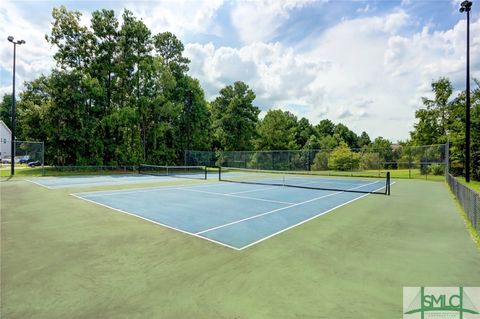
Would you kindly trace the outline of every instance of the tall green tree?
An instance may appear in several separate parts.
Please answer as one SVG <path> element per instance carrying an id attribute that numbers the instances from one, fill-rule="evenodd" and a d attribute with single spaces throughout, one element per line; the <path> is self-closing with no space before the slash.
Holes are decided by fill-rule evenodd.
<path id="1" fill-rule="evenodd" d="M 475 78 L 476 87 L 473 92 L 472 97 L 472 107 L 471 114 L 472 112 L 471 131 L 471 142 L 472 172 L 472 178 L 480 182 L 480 81 Z"/>
<path id="2" fill-rule="evenodd" d="M 118 28 L 119 24 L 116 18 L 113 10 L 106 10 L 104 9 L 100 11 L 94 11 L 92 14 L 91 24 L 93 31 L 93 41 L 94 45 L 92 51 L 92 61 L 90 71 L 93 77 L 97 78 L 102 87 L 104 93 L 103 98 L 99 101 L 100 105 L 99 107 L 103 109 L 103 114 L 107 114 L 110 110 L 112 103 L 112 94 L 114 89 L 115 75 L 115 57 L 118 47 L 118 39 L 119 33 Z"/>
<path id="3" fill-rule="evenodd" d="M 363 147 L 368 146 L 371 142 L 371 140 L 368 134 L 364 131 L 363 131 L 359 137 L 358 140 L 358 145 L 359 147 Z"/>
<path id="4" fill-rule="evenodd" d="M 424 97 L 422 99 L 424 108 L 419 109 L 415 113 L 415 117 L 419 120 L 414 126 L 414 131 L 411 132 L 412 142 L 418 145 L 427 145 L 441 143 L 445 143 L 447 140 L 447 135 L 448 129 L 455 120 L 455 103 L 450 102 L 452 91 L 452 87 L 450 81 L 445 78 L 441 78 L 432 82 L 431 86 L 435 98 L 431 99 Z"/>
<path id="5" fill-rule="evenodd" d="M 475 90 L 473 95 L 474 99 L 472 110 L 472 125 L 471 129 L 472 129 L 471 133 L 472 149 L 472 178 L 480 182 L 480 83 L 478 80 L 476 81 L 477 87 Z"/>
<path id="6" fill-rule="evenodd" d="M 303 148 L 308 141 L 309 141 L 312 136 L 316 136 L 317 134 L 316 130 L 315 129 L 312 124 L 310 124 L 309 120 L 304 117 L 303 117 L 298 121 L 297 126 L 297 130 L 295 138 L 298 147 Z"/>
<path id="7" fill-rule="evenodd" d="M 88 75 L 80 71 L 70 72 L 54 71 L 49 82 L 52 103 L 49 112 L 48 120 L 49 122 L 49 134 L 49 145 L 55 149 L 54 154 L 55 163 L 62 165 L 85 165 L 91 163 L 102 163 L 101 150 L 95 142 L 98 131 L 98 123 L 95 117 L 95 112 L 90 103 L 92 99 L 96 99 L 101 92 L 99 88 L 99 83 Z"/>
<path id="8" fill-rule="evenodd" d="M 331 120 L 326 119 L 322 120 L 321 120 L 318 125 L 315 126 L 315 128 L 320 136 L 321 136 L 334 135 L 335 125 Z"/>
<path id="9" fill-rule="evenodd" d="M 347 145 L 351 148 L 358 148 L 358 136 L 345 125 L 341 123 L 340 123 L 336 125 L 335 124 L 334 135 L 338 136 L 341 140 L 342 140 L 347 143 Z"/>
<path id="10" fill-rule="evenodd" d="M 189 59 L 183 56 L 184 47 L 182 43 L 173 33 L 169 32 L 163 32 L 155 35 L 153 40 L 154 46 L 158 54 L 162 59 L 164 64 L 169 67 L 176 76 L 182 75 L 188 71 L 188 65 L 191 61 Z"/>
<path id="11" fill-rule="evenodd" d="M 391 146 L 392 142 L 382 137 L 378 137 L 374 139 L 374 140 L 370 145 L 369 147 L 372 153 L 379 154 L 380 157 L 383 161 L 388 162 L 392 162 L 394 158 L 394 151 Z"/>
<path id="12" fill-rule="evenodd" d="M 296 137 L 298 132 L 298 125 L 296 116 L 287 111 L 277 110 L 269 110 L 263 119 L 258 123 L 257 127 L 258 137 L 256 138 L 254 143 L 257 150 L 279 150 L 298 149 L 299 147 L 296 141 Z"/>
<path id="13" fill-rule="evenodd" d="M 81 25 L 80 20 L 82 14 L 78 11 L 68 11 L 64 5 L 58 8 L 54 8 L 52 12 L 53 19 L 51 33 L 45 36 L 46 41 L 57 48 L 53 58 L 57 61 L 57 66 L 63 69 L 75 69 L 80 70 L 89 66 L 91 59 L 90 53 L 92 48 L 93 35 L 86 27 Z"/>
<path id="14" fill-rule="evenodd" d="M 452 87 L 450 81 L 444 77 L 432 82 L 432 88 L 433 98 L 423 98 L 423 107 L 415 112 L 415 116 L 417 120 L 411 133 L 411 141 L 413 145 L 424 145 L 444 143 L 450 141 L 450 151 L 451 171 L 455 173 L 461 173 L 464 166 L 465 156 L 465 92 L 461 92 L 458 96 L 452 98 Z M 472 139 L 471 150 L 472 154 L 476 153 L 480 148 L 479 142 L 477 144 L 478 136 L 477 114 L 479 99 L 478 94 L 479 88 L 478 81 L 476 81 L 477 87 L 471 92 L 472 99 L 471 122 L 472 120 L 471 141 Z M 478 170 L 478 165 L 476 165 L 476 157 L 472 155 L 472 172 Z"/>
<path id="15" fill-rule="evenodd" d="M 256 126 L 260 109 L 252 104 L 256 94 L 243 82 L 239 81 L 220 90 L 220 94 L 212 103 L 213 132 L 216 143 L 215 147 L 219 149 L 228 150 L 250 150 L 252 147 L 252 141 L 256 134 Z"/>
<path id="16" fill-rule="evenodd" d="M 50 77 L 43 75 L 36 79 L 25 83 L 25 88 L 21 94 L 21 99 L 18 104 L 22 112 L 18 114 L 21 119 L 21 128 L 23 132 L 25 140 L 40 141 L 47 141 L 49 135 L 46 133 L 50 131 L 48 128 L 49 124 L 48 119 L 51 106 Z M 50 153 L 45 149 L 45 155 L 47 162 L 50 158 Z M 46 148 L 48 145 L 46 142 Z"/>
<path id="17" fill-rule="evenodd" d="M 183 101 L 184 101 L 180 115 L 179 122 L 175 136 L 179 139 L 177 148 L 183 156 L 183 150 L 206 150 L 210 149 L 211 141 L 211 114 L 204 96 L 204 92 L 200 85 L 199 81 L 189 76 L 184 76 L 179 83 L 182 90 Z"/>
<path id="18" fill-rule="evenodd" d="M 117 82 L 117 86 L 115 90 L 116 95 L 115 99 L 118 101 L 120 108 L 131 103 L 138 107 L 137 103 L 139 99 L 140 85 L 142 71 L 139 67 L 143 60 L 148 60 L 150 51 L 152 50 L 151 33 L 142 21 L 137 19 L 130 10 L 125 10 L 122 16 L 123 22 L 119 30 L 118 45 L 118 53 L 115 63 L 116 67 L 115 72 L 118 78 Z"/>
<path id="19" fill-rule="evenodd" d="M 0 103 L 0 120 L 2 120 L 11 130 L 11 119 L 12 99 L 12 94 L 5 94 L 2 99 Z"/>

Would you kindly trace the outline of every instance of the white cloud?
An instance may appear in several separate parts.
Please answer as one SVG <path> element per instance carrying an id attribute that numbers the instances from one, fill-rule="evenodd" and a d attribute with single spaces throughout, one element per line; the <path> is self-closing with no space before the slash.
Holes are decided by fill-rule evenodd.
<path id="1" fill-rule="evenodd" d="M 330 65 L 322 61 L 316 61 L 300 55 L 296 55 L 293 49 L 284 47 L 278 43 L 255 43 L 238 49 L 222 47 L 216 48 L 211 44 L 204 45 L 190 44 L 186 46 L 186 54 L 193 62 L 190 71 L 192 75 L 199 78 L 203 85 L 209 98 L 216 96 L 221 88 L 238 80 L 246 82 L 257 93 L 257 102 L 264 108 L 279 106 L 284 108 L 289 105 L 310 106 L 317 105 L 322 97 L 322 86 L 314 82 L 318 74 L 328 69 Z M 293 107 L 292 112 L 296 113 Z"/>
<path id="2" fill-rule="evenodd" d="M 261 41 L 268 42 L 278 29 L 289 17 L 292 10 L 299 9 L 310 4 L 313 0 L 260 0 L 258 1 L 239 1 L 235 6 L 231 14 L 232 22 L 237 31 L 240 38 L 244 44 L 248 44 Z"/>
<path id="3" fill-rule="evenodd" d="M 357 9 L 357 11 L 356 9 L 357 13 L 366 13 L 370 11 L 371 9 L 370 4 L 367 3 L 365 6 L 365 7 Z"/>
<path id="4" fill-rule="evenodd" d="M 49 30 L 49 25 L 50 21 L 36 21 L 29 19 L 27 11 L 18 10 L 17 6 L 10 2 L 5 1 L 0 3 L 0 33 L 2 36 L 0 43 L 0 69 L 8 71 L 6 72 L 1 72 L 2 76 L 0 83 L 6 83 L 8 79 L 3 78 L 8 72 L 8 77 L 11 76 L 13 53 L 13 46 L 10 42 L 6 41 L 6 36 L 12 35 L 18 40 L 22 39 L 26 41 L 26 44 L 17 46 L 16 69 L 17 92 L 21 90 L 23 86 L 23 82 L 43 73 L 48 73 L 54 64 L 53 56 L 51 49 L 45 40 L 45 30 Z M 7 92 L 11 93 L 11 85 L 0 87 L 0 94 Z"/>
<path id="5" fill-rule="evenodd" d="M 430 96 L 430 82 L 442 76 L 448 77 L 456 84 L 463 85 L 465 40 L 465 21 L 460 21 L 452 29 L 442 32 L 431 32 L 426 28 L 410 36 L 400 35 L 403 26 L 414 21 L 408 14 L 401 10 L 382 17 L 373 17 L 342 21 L 318 37 L 305 40 L 313 44 L 310 51 L 299 53 L 293 48 L 285 47 L 279 43 L 256 42 L 237 49 L 222 47 L 215 48 L 212 44 L 205 45 L 191 44 L 186 46 L 186 53 L 192 60 L 191 74 L 199 78 L 209 98 L 213 98 L 223 86 L 231 84 L 235 80 L 244 80 L 257 94 L 256 103 L 264 109 L 275 107 L 287 109 L 300 116 L 306 116 L 314 123 L 325 117 L 344 123 L 359 133 L 364 130 L 373 136 L 383 136 L 394 140 L 407 138 L 414 122 L 414 110 L 421 106 L 421 96 Z M 480 56 L 480 39 L 473 39 L 471 57 Z M 480 33 L 480 19 L 471 24 L 472 34 Z M 472 76 L 480 77 L 479 62 L 475 66 L 472 60 Z"/>
<path id="6" fill-rule="evenodd" d="M 147 6 L 144 2 L 134 2 L 125 4 L 125 7 L 132 11 L 134 15 L 142 19 L 147 26 L 151 29 L 153 34 L 166 31 L 172 32 L 181 38 L 186 34 L 206 33 L 220 35 L 222 31 L 220 27 L 213 23 L 217 10 L 223 5 L 223 0 L 207 0 L 199 1 L 183 0 L 173 1 L 148 2 Z"/>

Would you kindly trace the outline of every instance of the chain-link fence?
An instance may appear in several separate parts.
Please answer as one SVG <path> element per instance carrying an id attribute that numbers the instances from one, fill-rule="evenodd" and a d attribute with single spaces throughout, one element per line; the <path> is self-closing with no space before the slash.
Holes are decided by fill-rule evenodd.
<path id="1" fill-rule="evenodd" d="M 15 141 L 14 150 L 14 154 L 13 159 L 18 168 L 37 167 L 43 167 L 44 163 L 44 142 L 26 141 Z M 11 165 L 12 157 L 10 153 L 10 148 L 6 153 L 2 148 L 2 152 L 1 161 L 2 165 Z M 9 148 L 10 146 L 10 141 L 5 141 Z"/>
<path id="2" fill-rule="evenodd" d="M 472 225 L 480 236 L 480 194 L 479 194 L 461 183 L 451 174 L 447 174 L 447 182 L 451 190 L 454 194 L 462 207 Z"/>
<path id="3" fill-rule="evenodd" d="M 16 162 L 21 161 L 27 163 L 37 161 L 42 165 L 44 161 L 44 142 L 24 141 L 15 141 L 15 156 Z"/>
<path id="4" fill-rule="evenodd" d="M 217 166 L 268 170 L 297 171 L 314 171 L 320 174 L 333 175 L 347 175 L 378 176 L 389 170 L 394 178 L 436 178 L 441 179 L 445 176 L 448 166 L 448 147 L 445 143 L 440 145 L 416 146 L 409 146 L 393 145 L 388 148 L 379 148 L 365 147 L 360 149 L 338 148 L 331 150 L 318 149 L 312 150 L 256 151 L 186 151 L 185 156 L 185 165 L 194 165 Z"/>
<path id="5" fill-rule="evenodd" d="M 99 165 L 95 166 L 49 166 L 44 169 L 43 175 L 47 176 L 50 175 L 54 176 L 59 175 L 74 175 L 97 174 L 113 175 L 118 174 L 131 174 L 138 173 L 138 166 L 116 166 Z"/>

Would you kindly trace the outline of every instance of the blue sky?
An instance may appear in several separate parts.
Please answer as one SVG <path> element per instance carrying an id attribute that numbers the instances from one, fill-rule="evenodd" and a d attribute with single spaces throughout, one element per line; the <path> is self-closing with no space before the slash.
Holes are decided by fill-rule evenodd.
<path id="1" fill-rule="evenodd" d="M 105 8 L 114 9 L 119 19 L 124 9 L 129 9 L 155 33 L 169 31 L 175 33 L 185 45 L 185 54 L 192 60 L 189 73 L 200 81 L 208 99 L 212 100 L 221 88 L 238 80 L 246 82 L 257 94 L 256 103 L 264 112 L 271 108 L 281 108 L 306 117 L 314 124 L 324 118 L 344 123 L 358 133 L 366 131 L 372 136 L 383 136 L 394 141 L 407 139 L 414 123 L 414 113 L 421 105 L 421 97 L 430 95 L 430 82 L 443 76 L 452 79 L 455 91 L 464 88 L 465 34 L 465 14 L 458 13 L 459 1 L 446 0 L 432 1 L 411 0 L 395 1 L 313 1 L 309 0 L 229 1 L 218 0 L 201 1 L 1 1 L 0 6 L 0 33 L 5 40 L 9 34 L 28 42 L 18 50 L 17 74 L 20 91 L 23 83 L 49 71 L 55 66 L 52 56 L 54 52 L 43 39 L 50 29 L 52 8 L 61 5 L 83 12 L 82 23 L 88 26 L 92 11 Z M 480 79 L 480 40 L 478 36 L 480 29 L 480 1 L 474 1 L 471 18 L 472 48 L 472 76 Z M 11 91 L 12 47 L 6 40 L 0 43 L 0 95 Z"/>

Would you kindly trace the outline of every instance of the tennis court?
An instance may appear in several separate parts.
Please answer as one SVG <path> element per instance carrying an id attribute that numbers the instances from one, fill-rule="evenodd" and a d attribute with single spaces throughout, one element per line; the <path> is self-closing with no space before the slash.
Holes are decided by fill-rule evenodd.
<path id="1" fill-rule="evenodd" d="M 161 166 L 141 165 L 138 172 L 122 173 L 115 173 L 109 172 L 103 175 L 87 175 L 50 177 L 34 178 L 28 179 L 28 181 L 50 189 L 63 188 L 105 186 L 131 184 L 140 183 L 168 182 L 177 181 L 178 176 L 190 179 L 202 180 L 207 178 L 207 171 L 205 167 L 193 166 Z"/>
<path id="2" fill-rule="evenodd" d="M 123 317 L 168 318 L 310 318 L 338 316 L 338 305 L 347 304 L 352 308 L 339 315 L 346 318 L 393 318 L 401 312 L 402 287 L 425 281 L 433 285 L 465 285 L 478 286 L 480 261 L 478 251 L 467 231 L 458 205 L 444 183 L 414 180 L 395 180 L 391 196 L 290 187 L 294 183 L 323 187 L 339 187 L 370 191 L 380 188 L 385 180 L 370 178 L 319 178 L 294 174 L 275 176 L 263 171 L 256 180 L 251 175 L 233 171 L 222 177 L 223 182 L 213 179 L 191 181 L 172 177 L 155 177 L 170 182 L 147 186 L 135 184 L 104 188 L 48 189 L 17 178 L 2 182 L 2 253 L 4 317 L 26 318 L 36 311 L 37 318 L 46 318 L 91 317 L 119 318 Z M 286 184 L 281 186 L 261 185 L 268 182 Z M 233 178 L 240 182 L 227 182 Z"/>
<path id="3" fill-rule="evenodd" d="M 157 187 L 125 190 L 82 193 L 71 194 L 76 197 L 180 231 L 184 233 L 238 250 L 244 249 L 287 230 L 368 195 L 386 188 L 386 179 L 339 178 L 311 176 L 273 174 L 262 172 L 248 172 L 235 170 L 224 173 L 223 181 L 185 186 L 167 187 Z"/>

